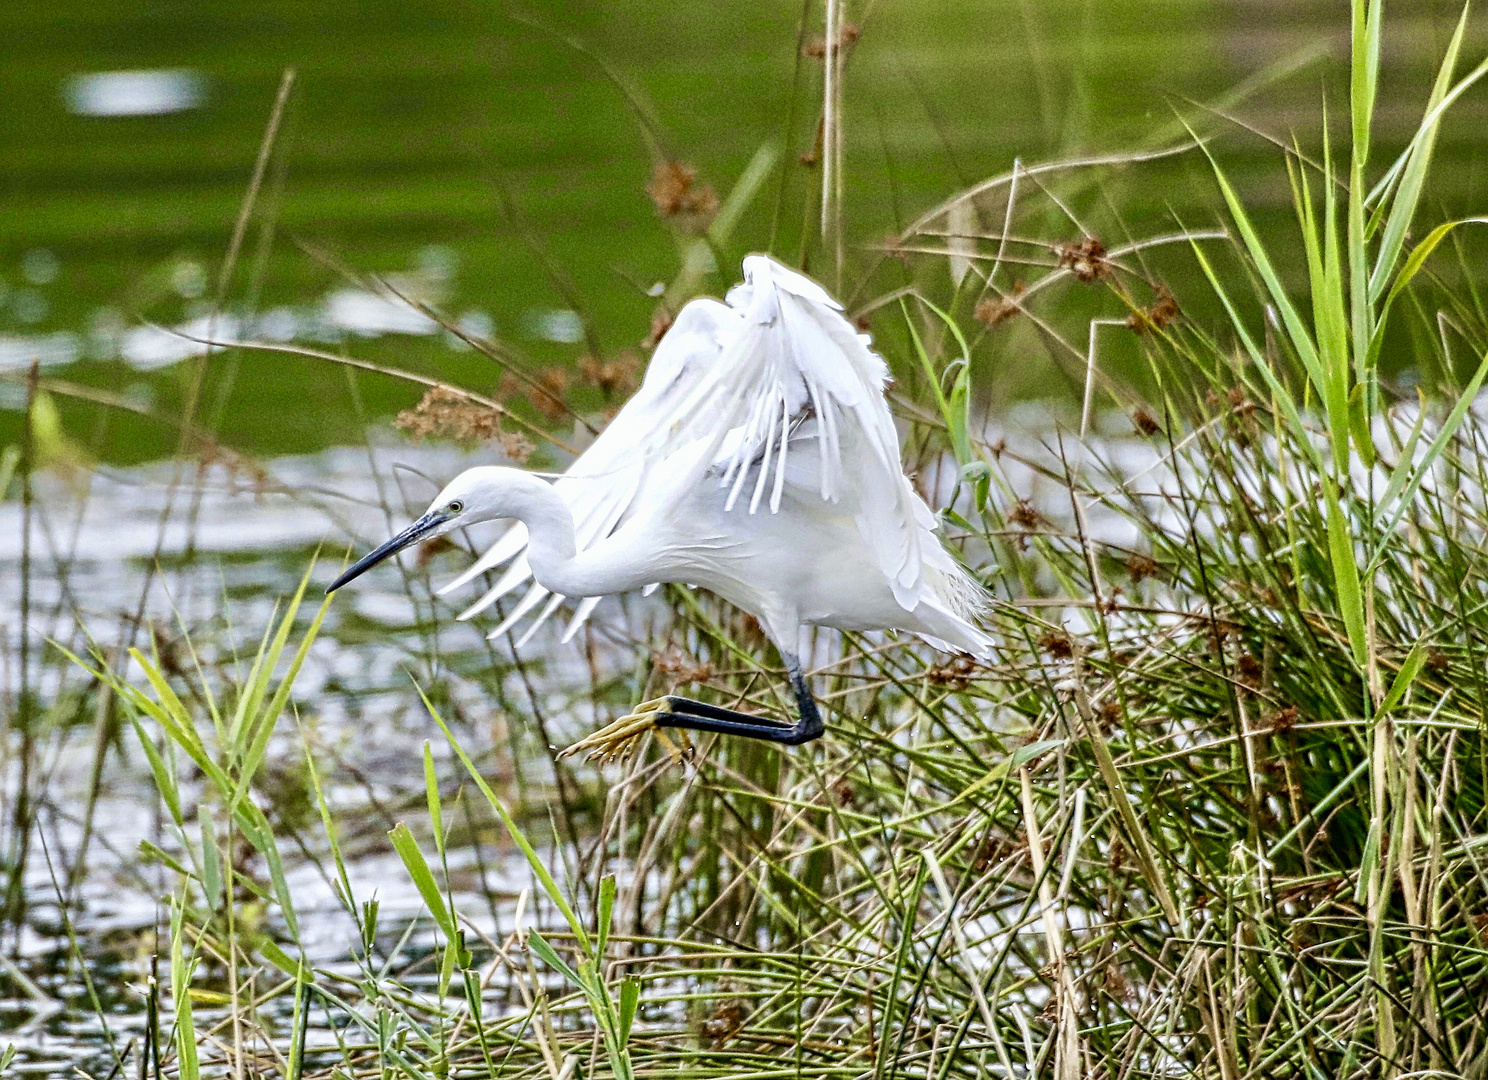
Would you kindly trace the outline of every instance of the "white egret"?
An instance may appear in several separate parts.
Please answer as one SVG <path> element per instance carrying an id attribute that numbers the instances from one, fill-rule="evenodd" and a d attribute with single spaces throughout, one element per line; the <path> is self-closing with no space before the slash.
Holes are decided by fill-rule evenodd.
<path id="1" fill-rule="evenodd" d="M 440 591 L 446 593 L 505 561 L 513 562 L 494 588 L 460 617 L 465 619 L 530 578 L 535 583 L 493 637 L 549 596 L 543 618 L 565 597 L 584 598 L 567 632 L 571 635 L 600 597 L 670 582 L 704 587 L 757 618 L 786 665 L 800 715 L 788 725 L 673 695 L 650 702 L 572 748 L 622 754 L 642 731 L 662 727 L 731 734 L 796 746 L 821 736 L 824 727 L 798 658 L 802 627 L 913 631 L 938 649 L 988 657 L 993 640 L 975 624 L 987 594 L 941 543 L 934 516 L 902 470 L 899 439 L 884 396 L 888 367 L 820 285 L 762 255 L 744 259 L 744 283 L 729 292 L 726 304 L 701 298 L 686 305 L 654 353 L 640 389 L 584 454 L 553 484 L 517 469 L 489 466 L 470 468 L 446 485 L 423 517 L 347 569 L 329 588 L 332 592 L 403 548 L 461 527 L 493 519 L 516 519 L 516 524 L 471 569 Z"/>

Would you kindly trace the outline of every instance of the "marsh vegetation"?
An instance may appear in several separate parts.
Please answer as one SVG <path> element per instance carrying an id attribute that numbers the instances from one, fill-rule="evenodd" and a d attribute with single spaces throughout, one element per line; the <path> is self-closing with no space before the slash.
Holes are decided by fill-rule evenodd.
<path id="1" fill-rule="evenodd" d="M 822 633 L 809 655 L 829 735 L 798 751 L 703 737 L 681 755 L 660 744 L 604 770 L 557 752 L 641 700 L 672 689 L 765 714 L 789 708 L 778 660 L 749 619 L 690 588 L 606 602 L 574 641 L 561 643 L 562 618 L 491 641 L 432 597 L 433 584 L 467 565 L 487 536 L 426 549 L 380 589 L 320 600 L 352 537 L 383 536 L 462 463 L 494 456 L 555 467 L 629 390 L 641 361 L 561 318 L 579 362 L 560 369 L 445 311 L 439 298 L 307 240 L 297 249 L 359 297 L 425 321 L 462 349 L 448 371 L 361 355 L 354 341 L 269 340 L 239 285 L 234 247 L 184 358 L 173 458 L 124 472 L 95 464 L 69 408 L 158 411 L 67 370 L 18 373 L 19 427 L 0 477 L 14 531 L 17 626 L 6 655 L 4 1008 L 8 1070 L 105 1076 L 472 1077 L 680 1076 L 947 1077 L 1479 1077 L 1488 1073 L 1487 431 L 1474 407 L 1488 367 L 1481 191 L 1435 172 L 1462 111 L 1481 128 L 1482 26 L 1455 12 L 1418 96 L 1379 77 L 1392 23 L 1358 0 L 1339 87 L 1236 172 L 1222 149 L 1258 80 L 1214 110 L 1183 104 L 1126 150 L 1026 164 L 939 195 L 885 238 L 854 231 L 840 184 L 851 57 L 872 26 L 801 24 L 796 105 L 777 152 L 747 157 L 726 185 L 657 150 L 647 190 L 676 258 L 650 304 L 656 333 L 680 299 L 728 283 L 754 218 L 786 222 L 792 253 L 842 296 L 891 364 L 907 462 L 962 557 L 993 592 L 997 659 L 977 664 L 894 638 Z M 206 389 L 274 362 L 314 364 L 362 410 L 364 381 L 398 386 L 396 425 L 356 412 L 362 444 L 264 463 L 219 437 Z M 1159 213 L 1123 204 L 1178 170 L 1210 195 Z M 234 220 L 261 226 L 276 211 L 255 182 Z M 258 157 L 271 179 L 281 113 L 275 107 Z M 571 315 L 562 262 L 542 253 Z M 1040 381 L 1071 391 L 1026 402 Z"/>

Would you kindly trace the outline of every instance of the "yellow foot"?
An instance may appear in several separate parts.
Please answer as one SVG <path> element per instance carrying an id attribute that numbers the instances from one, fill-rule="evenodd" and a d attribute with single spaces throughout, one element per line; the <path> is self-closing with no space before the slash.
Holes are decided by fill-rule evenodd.
<path id="1" fill-rule="evenodd" d="M 672 711 L 668 699 L 664 697 L 638 704 L 632 713 L 619 719 L 562 751 L 560 757 L 585 752 L 586 760 L 610 763 L 626 760 L 639 748 L 642 738 L 646 733 L 659 730 L 655 716 Z M 678 749 L 663 736 L 659 735 L 675 758 L 680 755 Z"/>

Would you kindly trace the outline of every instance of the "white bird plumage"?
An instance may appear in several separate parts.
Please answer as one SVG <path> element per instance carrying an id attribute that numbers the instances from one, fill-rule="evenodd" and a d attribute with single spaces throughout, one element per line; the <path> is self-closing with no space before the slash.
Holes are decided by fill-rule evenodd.
<path id="1" fill-rule="evenodd" d="M 802 626 L 911 631 L 939 649 L 990 656 L 993 640 L 975 624 L 987 594 L 947 550 L 937 532 L 935 517 L 903 471 L 898 433 L 886 401 L 887 365 L 821 286 L 763 255 L 744 259 L 744 281 L 720 302 L 701 298 L 686 305 L 655 350 L 641 387 L 585 452 L 552 484 L 500 466 L 471 468 L 450 482 L 419 521 L 348 570 L 333 588 L 410 543 L 480 520 L 513 516 L 519 521 L 465 572 L 439 591 L 444 595 L 509 562 L 496 584 L 458 617 L 467 619 L 526 584 L 526 593 L 491 636 L 507 632 L 536 607 L 544 605 L 522 641 L 568 596 L 580 598 L 564 638 L 581 626 L 601 596 L 667 582 L 701 585 L 755 616 L 786 659 L 804 716 L 810 702 L 795 656 Z M 696 706 L 692 716 L 669 716 L 670 706 L 654 702 L 644 721 L 803 742 L 744 730 L 732 722 L 683 722 L 713 715 L 743 716 L 681 699 L 667 699 L 677 709 Z"/>

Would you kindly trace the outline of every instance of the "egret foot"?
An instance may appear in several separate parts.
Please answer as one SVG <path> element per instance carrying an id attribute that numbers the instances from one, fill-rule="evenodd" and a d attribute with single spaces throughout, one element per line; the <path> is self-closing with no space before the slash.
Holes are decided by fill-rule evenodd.
<path id="1" fill-rule="evenodd" d="M 675 760 L 684 754 L 660 730 L 664 728 L 744 737 L 789 746 L 800 746 L 822 736 L 824 725 L 797 658 L 786 652 L 784 658 L 798 707 L 798 720 L 792 724 L 786 724 L 675 695 L 650 700 L 635 707 L 634 711 L 564 750 L 560 756 L 585 751 L 588 760 L 611 762 L 621 761 L 633 754 L 646 733 L 655 730 Z"/>
<path id="2" fill-rule="evenodd" d="M 596 731 L 562 751 L 559 756 L 564 757 L 577 753 L 585 753 L 586 760 L 612 763 L 625 760 L 637 750 L 644 735 L 659 728 L 658 716 L 669 714 L 673 711 L 670 697 L 662 697 L 638 704 L 631 713 Z M 669 742 L 669 748 L 676 752 Z"/>

